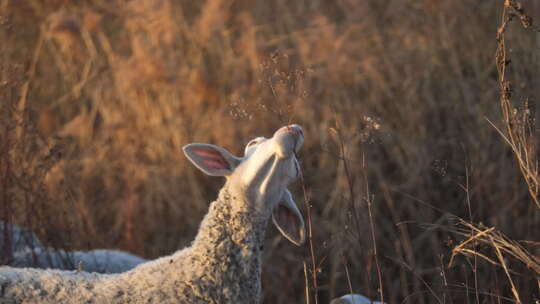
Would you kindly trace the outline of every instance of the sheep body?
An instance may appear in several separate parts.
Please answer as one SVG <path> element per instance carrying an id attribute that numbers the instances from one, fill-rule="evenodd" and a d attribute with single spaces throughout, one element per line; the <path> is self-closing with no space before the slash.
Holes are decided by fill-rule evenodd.
<path id="1" fill-rule="evenodd" d="M 35 234 L 15 224 L 6 224 L 0 221 L 0 250 L 5 254 L 4 249 L 7 244 L 4 235 L 4 230 L 11 234 L 10 238 L 11 248 L 7 251 L 6 261 L 10 267 L 22 267 L 51 268 L 65 270 L 73 270 L 80 269 L 88 272 L 111 273 L 118 273 L 127 271 L 142 263 L 147 261 L 142 258 L 120 250 L 100 249 L 88 251 L 72 251 L 58 250 L 44 247 Z"/>
<path id="2" fill-rule="evenodd" d="M 147 260 L 126 252 L 118 250 L 104 249 L 99 249 L 87 251 L 73 251 L 57 250 L 49 248 L 38 247 L 36 248 L 27 248 L 18 251 L 13 254 L 13 258 L 9 265 L 15 267 L 24 267 L 49 268 L 64 270 L 83 270 L 87 272 L 110 273 L 118 273 L 125 272 L 132 269 L 138 265 L 147 261 Z"/>
<path id="3" fill-rule="evenodd" d="M 107 293 L 107 290 L 97 290 L 104 285 L 97 283 L 107 281 L 106 275 L 101 274 L 71 271 L 53 270 L 45 270 L 30 268 L 13 268 L 5 266 L 0 268 L 0 286 L 4 287 L 0 295 L 7 303 L 98 303 L 103 302 L 103 293 Z M 95 297 L 100 294 L 100 298 Z"/>
<path id="4" fill-rule="evenodd" d="M 7 245 L 6 234 L 10 234 L 10 242 L 11 248 L 10 252 L 13 253 L 22 250 L 26 248 L 34 248 L 43 247 L 43 246 L 35 234 L 27 230 L 22 228 L 15 224 L 7 224 L 0 220 L 0 250 L 3 250 Z"/>
<path id="5" fill-rule="evenodd" d="M 1 297 L 7 299 L 25 299 L 21 302 L 58 303 L 204 303 L 257 303 L 260 296 L 261 248 L 268 219 L 254 220 L 252 212 L 232 212 L 236 202 L 231 202 L 231 197 L 226 190 L 222 190 L 219 199 L 212 203 L 209 211 L 203 220 L 198 234 L 192 246 L 179 251 L 175 254 L 142 264 L 132 270 L 122 274 L 101 274 L 71 271 L 27 269 L 0 267 L 0 286 L 3 286 Z"/>

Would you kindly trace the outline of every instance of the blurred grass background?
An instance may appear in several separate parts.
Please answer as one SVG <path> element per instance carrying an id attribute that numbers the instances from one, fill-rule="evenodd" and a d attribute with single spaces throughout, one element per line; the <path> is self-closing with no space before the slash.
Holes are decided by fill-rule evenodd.
<path id="1" fill-rule="evenodd" d="M 539 264 L 540 212 L 532 201 L 510 148 L 485 118 L 502 128 L 496 67 L 494 61 L 503 1 L 435 0 L 350 1 L 253 1 L 235 0 L 191 1 L 154 0 L 108 1 L 32 0 L 16 1 L 2 0 L 0 27 L 0 218 L 35 230 L 43 242 L 55 248 L 121 248 L 150 259 L 169 254 L 189 244 L 223 180 L 204 176 L 187 162 L 180 148 L 193 141 L 218 144 L 239 155 L 247 141 L 256 136 L 270 136 L 276 128 L 290 122 L 302 124 L 307 138 L 301 156 L 312 215 L 320 303 L 350 291 L 349 280 L 353 290 L 376 299 L 380 291 L 367 202 L 371 202 L 372 218 L 385 302 L 396 303 L 507 303 L 515 301 L 504 268 L 473 257 L 460 256 L 448 267 L 453 247 L 468 237 L 458 233 L 456 216 L 497 229 L 529 251 Z M 310 262 L 307 247 L 295 248 L 271 228 L 268 233 L 263 271 L 264 303 L 305 303 L 303 261 Z M 516 103 L 538 93 L 540 74 L 538 36 L 515 23 L 508 26 L 507 41 L 513 64 L 505 73 L 514 82 Z M 508 257 L 512 280 L 524 304 L 539 299 L 539 275 L 529 265 Z M 539 2 L 523 1 L 524 7 L 537 21 L 540 17 Z M 292 186 L 298 205 L 306 212 L 300 185 Z M 479 243 L 475 249 L 493 255 Z"/>

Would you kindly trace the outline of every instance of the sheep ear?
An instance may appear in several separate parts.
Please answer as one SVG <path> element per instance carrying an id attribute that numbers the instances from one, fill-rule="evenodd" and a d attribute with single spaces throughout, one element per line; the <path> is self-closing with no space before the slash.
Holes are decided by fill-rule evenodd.
<path id="1" fill-rule="evenodd" d="M 305 240 L 305 231 L 303 218 L 292 197 L 291 193 L 286 188 L 280 200 L 274 209 L 272 215 L 272 219 L 274 224 L 281 233 L 289 240 L 293 243 L 299 246 L 303 244 Z"/>
<path id="2" fill-rule="evenodd" d="M 231 174 L 240 163 L 240 159 L 233 155 L 224 148 L 210 144 L 200 143 L 191 143 L 183 147 L 184 154 L 196 167 L 208 175 L 213 176 L 227 176 Z"/>

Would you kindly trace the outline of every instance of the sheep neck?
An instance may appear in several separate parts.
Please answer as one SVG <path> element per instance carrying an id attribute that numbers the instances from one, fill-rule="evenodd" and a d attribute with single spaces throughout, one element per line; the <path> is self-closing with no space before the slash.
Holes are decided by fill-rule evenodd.
<path id="1" fill-rule="evenodd" d="M 193 252 L 201 254 L 200 261 L 209 265 L 200 265 L 208 271 L 216 271 L 212 276 L 216 278 L 222 277 L 221 282 L 237 282 L 233 288 L 226 286 L 231 293 L 248 294 L 255 294 L 260 295 L 261 262 L 262 248 L 269 215 L 265 216 L 253 211 L 253 204 L 232 195 L 225 187 L 220 192 L 218 199 L 210 205 L 209 210 L 202 222 L 197 236 L 193 244 Z M 253 298 L 247 300 L 253 302 Z"/>

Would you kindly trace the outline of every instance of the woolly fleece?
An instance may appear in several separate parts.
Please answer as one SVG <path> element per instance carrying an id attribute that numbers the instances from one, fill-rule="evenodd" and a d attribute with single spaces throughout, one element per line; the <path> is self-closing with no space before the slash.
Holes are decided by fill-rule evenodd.
<path id="1" fill-rule="evenodd" d="M 0 267 L 0 298 L 18 303 L 181 303 L 189 304 L 217 303 L 259 303 L 261 295 L 261 283 L 260 279 L 262 246 L 267 223 L 270 216 L 269 212 L 257 214 L 244 199 L 231 197 L 225 186 L 220 192 L 218 199 L 210 205 L 209 211 L 203 220 L 198 233 L 192 245 L 172 255 L 142 264 L 132 270 L 122 274 L 102 274 L 82 272 L 54 270 L 20 269 L 8 267 Z"/>

